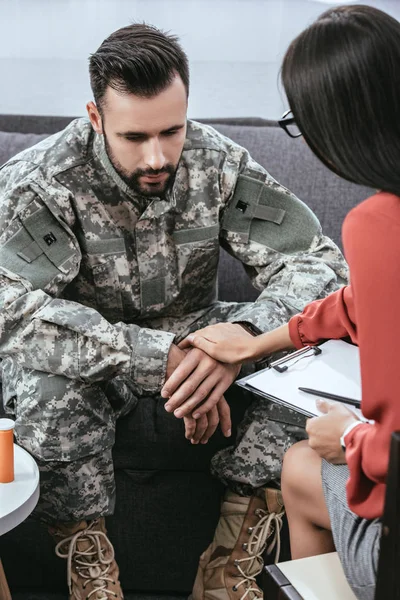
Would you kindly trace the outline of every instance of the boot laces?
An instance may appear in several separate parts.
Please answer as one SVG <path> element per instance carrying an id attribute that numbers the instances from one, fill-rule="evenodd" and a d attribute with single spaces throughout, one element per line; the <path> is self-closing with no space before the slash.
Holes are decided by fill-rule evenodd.
<path id="1" fill-rule="evenodd" d="M 256 576 L 260 574 L 264 565 L 262 555 L 266 547 L 268 538 L 273 535 L 272 539 L 267 549 L 267 553 L 270 554 L 276 546 L 274 563 L 278 562 L 280 551 L 280 533 L 284 511 L 277 513 L 274 512 L 270 513 L 262 509 L 258 509 L 254 512 L 259 518 L 258 522 L 252 529 L 247 546 L 248 557 L 235 560 L 235 564 L 243 579 L 234 586 L 234 592 L 242 585 L 246 584 L 247 588 L 240 600 L 246 600 L 248 596 L 251 598 L 263 598 L 258 587 L 252 587 L 256 582 Z M 253 592 L 253 596 L 249 595 Z"/>
<path id="2" fill-rule="evenodd" d="M 111 564 L 114 560 L 114 549 L 107 536 L 103 531 L 90 529 L 97 522 L 95 521 L 89 527 L 61 540 L 55 547 L 55 552 L 58 557 L 67 559 L 67 576 L 69 591 L 72 596 L 72 582 L 73 561 L 75 564 L 77 573 L 82 579 L 86 580 L 83 584 L 84 590 L 90 582 L 93 588 L 86 597 L 87 600 L 94 595 L 93 600 L 109 600 L 109 595 L 115 596 L 114 592 L 108 589 L 107 582 L 115 583 L 109 573 Z M 83 550 L 78 550 L 78 541 L 89 541 L 89 547 Z M 109 558 L 104 558 L 104 551 L 101 545 L 102 540 L 111 552 Z M 63 552 L 63 546 L 67 547 Z"/>

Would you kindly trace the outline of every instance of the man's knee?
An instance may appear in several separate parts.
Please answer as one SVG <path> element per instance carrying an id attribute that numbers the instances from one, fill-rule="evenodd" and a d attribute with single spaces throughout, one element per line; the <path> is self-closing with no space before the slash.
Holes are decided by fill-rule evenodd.
<path id="1" fill-rule="evenodd" d="M 54 461 L 73 461 L 83 457 L 97 454 L 113 445 L 115 432 L 115 418 L 111 407 L 102 389 L 97 385 L 93 385 L 42 372 L 22 370 L 19 378 L 15 385 L 14 413 L 16 418 L 15 432 L 18 442 L 38 459 Z"/>

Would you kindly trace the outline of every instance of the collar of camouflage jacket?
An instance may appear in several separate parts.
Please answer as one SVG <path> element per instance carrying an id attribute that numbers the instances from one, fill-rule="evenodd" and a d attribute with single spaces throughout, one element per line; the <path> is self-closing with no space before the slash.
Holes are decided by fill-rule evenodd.
<path id="1" fill-rule="evenodd" d="M 99 134 L 95 133 L 93 148 L 94 153 L 96 154 L 106 172 L 109 176 L 120 189 L 127 195 L 133 199 L 138 200 L 137 196 L 133 190 L 127 185 L 117 172 L 111 162 L 106 151 L 105 147 L 104 136 Z"/>

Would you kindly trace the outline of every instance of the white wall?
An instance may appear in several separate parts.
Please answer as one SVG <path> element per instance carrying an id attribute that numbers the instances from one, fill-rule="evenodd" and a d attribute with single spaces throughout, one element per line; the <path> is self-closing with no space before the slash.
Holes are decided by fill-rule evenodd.
<path id="1" fill-rule="evenodd" d="M 189 116 L 196 117 L 260 116 L 270 118 L 278 118 L 286 105 L 278 88 L 278 76 L 281 59 L 291 39 L 325 9 L 339 3 L 326 0 L 0 0 L 0 113 L 63 115 L 84 115 L 85 104 L 91 97 L 87 71 L 87 58 L 112 31 L 135 20 L 145 21 L 177 34 L 188 54 L 191 65 L 191 86 Z M 400 19 L 400 0 L 377 0 L 363 2 L 387 11 Z"/>

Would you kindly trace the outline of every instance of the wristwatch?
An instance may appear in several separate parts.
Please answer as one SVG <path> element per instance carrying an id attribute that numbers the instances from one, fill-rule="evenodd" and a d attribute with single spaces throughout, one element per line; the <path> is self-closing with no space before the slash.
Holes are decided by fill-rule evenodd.
<path id="1" fill-rule="evenodd" d="M 359 420 L 356 421 L 351 423 L 344 431 L 341 437 L 340 438 L 340 443 L 343 451 L 347 450 L 346 449 L 345 438 L 349 432 L 358 426 L 364 424 L 364 422 Z"/>

